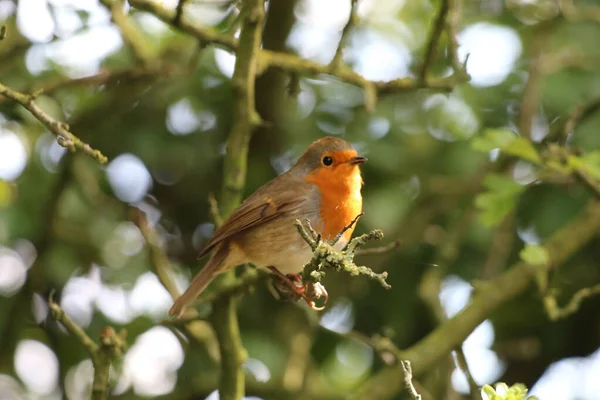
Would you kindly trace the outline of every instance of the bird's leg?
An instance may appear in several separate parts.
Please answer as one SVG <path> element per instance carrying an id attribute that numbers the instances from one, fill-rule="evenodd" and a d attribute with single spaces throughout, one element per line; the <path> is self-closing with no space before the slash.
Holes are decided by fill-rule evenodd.
<path id="1" fill-rule="evenodd" d="M 329 298 L 326 290 L 320 283 L 310 284 L 304 284 L 300 274 L 293 274 L 285 275 L 272 265 L 267 268 L 277 277 L 278 281 L 276 284 L 277 288 L 280 292 L 292 294 L 302 299 L 314 310 L 320 311 L 324 309 L 324 307 L 317 307 L 313 300 L 325 297 L 325 304 Z"/>

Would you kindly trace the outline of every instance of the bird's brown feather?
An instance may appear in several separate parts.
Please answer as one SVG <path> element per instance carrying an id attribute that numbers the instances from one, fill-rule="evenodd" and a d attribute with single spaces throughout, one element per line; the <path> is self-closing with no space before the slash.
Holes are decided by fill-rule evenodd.
<path id="1" fill-rule="evenodd" d="M 246 230 L 257 226 L 273 219 L 285 213 L 296 210 L 302 203 L 306 201 L 306 197 L 297 195 L 303 191 L 298 191 L 298 186 L 307 185 L 306 182 L 300 181 L 289 190 L 274 192 L 272 187 L 282 187 L 278 182 L 285 174 L 277 177 L 260 188 L 246 199 L 223 223 L 215 232 L 197 258 L 201 258 L 205 256 L 219 244 Z M 290 179 L 290 176 L 284 179 Z"/>

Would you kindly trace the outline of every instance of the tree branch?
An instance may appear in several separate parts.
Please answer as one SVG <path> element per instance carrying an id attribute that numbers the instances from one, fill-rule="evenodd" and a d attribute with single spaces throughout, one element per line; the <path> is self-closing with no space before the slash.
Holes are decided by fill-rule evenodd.
<path id="1" fill-rule="evenodd" d="M 430 33 L 430 35 L 426 49 L 425 56 L 422 67 L 419 74 L 419 80 L 425 84 L 426 84 L 429 70 L 435 59 L 436 53 L 440 38 L 444 30 L 446 23 L 446 18 L 449 8 L 449 4 L 448 0 L 443 0 L 441 3 L 440 9 L 435 19 L 433 28 Z"/>
<path id="2" fill-rule="evenodd" d="M 101 0 L 101 3 L 108 8 L 112 16 L 112 19 L 119 29 L 125 42 L 131 50 L 136 59 L 144 65 L 153 65 L 156 61 L 156 57 L 152 48 L 135 23 L 124 11 L 124 0 Z"/>
<path id="3" fill-rule="evenodd" d="M 384 237 L 381 230 L 375 230 L 369 233 L 353 238 L 348 244 L 345 251 L 336 251 L 330 243 L 321 239 L 320 235 L 313 229 L 308 220 L 303 223 L 296 219 L 294 224 L 302 238 L 307 242 L 313 251 L 313 258 L 303 267 L 302 278 L 304 283 L 316 283 L 321 281 L 325 275 L 325 270 L 330 269 L 336 271 L 344 271 L 353 276 L 364 275 L 379 282 L 386 289 L 392 288 L 386 281 L 388 272 L 376 273 L 369 268 L 364 266 L 358 266 L 354 263 L 353 259 L 358 248 L 367 242 L 374 239 L 379 240 Z M 351 224 L 356 222 L 357 217 Z"/>
<path id="4" fill-rule="evenodd" d="M 403 78 L 390 81 L 370 81 L 349 68 L 342 66 L 333 71 L 330 66 L 303 59 L 295 55 L 265 50 L 258 51 L 259 59 L 258 72 L 261 73 L 270 67 L 277 67 L 290 73 L 312 75 L 331 75 L 347 83 L 361 87 L 365 89 L 365 105 L 367 109 L 373 108 L 378 94 L 383 94 L 412 91 L 421 88 L 429 88 L 444 91 L 451 91 L 456 85 L 466 82 L 470 79 L 467 74 L 463 73 L 464 65 L 457 63 L 463 68 L 451 76 L 442 78 L 429 78 L 426 84 L 418 79 L 408 78 Z M 182 18 L 180 23 L 176 27 L 210 44 L 215 44 L 234 52 L 238 47 L 238 41 L 231 36 L 219 33 L 212 29 L 201 27 Z M 167 9 L 157 0 L 128 0 L 131 5 L 140 9 L 150 12 L 163 21 L 172 25 L 176 15 L 176 11 Z M 455 37 L 452 42 L 456 43 Z"/>
<path id="5" fill-rule="evenodd" d="M 108 398 L 110 365 L 113 359 L 121 357 L 126 346 L 125 339 L 126 334 L 124 330 L 118 335 L 113 328 L 107 327 L 103 330 L 100 336 L 100 345 L 93 341 L 60 307 L 53 299 L 53 292 L 50 293 L 49 300 L 49 307 L 52 315 L 55 320 L 63 325 L 67 330 L 89 353 L 93 364 L 94 370 L 91 399 L 94 400 L 105 400 Z"/>
<path id="6" fill-rule="evenodd" d="M 263 0 L 248 0 L 243 3 L 241 12 L 243 17 L 233 76 L 231 82 L 236 101 L 234 108 L 234 122 L 227 143 L 227 151 L 224 163 L 224 181 L 220 203 L 221 211 L 229 215 L 241 201 L 243 188 L 245 184 L 248 151 L 251 134 L 260 122 L 260 118 L 255 108 L 255 85 L 265 12 Z M 220 343 L 221 365 L 219 392 L 220 400 L 241 400 L 245 391 L 243 364 L 247 355 L 242 343 L 236 308 L 240 296 L 225 296 L 215 300 L 212 321 Z M 223 283 L 232 284 L 236 281 L 234 269 L 224 273 Z M 182 18 L 181 25 L 185 24 Z"/>
<path id="7" fill-rule="evenodd" d="M 67 123 L 57 121 L 51 117 L 46 113 L 34 102 L 36 95 L 31 95 L 20 93 L 0 84 L 0 94 L 20 104 L 24 107 L 37 119 L 53 133 L 57 138 L 58 144 L 72 151 L 77 149 L 82 151 L 102 164 L 104 164 L 109 160 L 99 150 L 95 150 L 88 144 L 83 142 L 77 137 L 69 131 L 69 127 Z"/>
<path id="8" fill-rule="evenodd" d="M 173 281 L 169 275 L 171 268 L 170 262 L 161 247 L 159 237 L 155 229 L 149 223 L 144 212 L 137 208 L 132 207 L 130 210 L 131 218 L 136 225 L 140 230 L 149 247 L 152 264 L 156 273 L 164 287 L 167 289 L 173 300 L 177 299 L 181 294 Z"/>
<path id="9" fill-rule="evenodd" d="M 175 69 L 169 66 L 164 66 L 159 68 L 147 67 L 137 67 L 124 69 L 106 70 L 94 75 L 81 78 L 64 78 L 52 79 L 40 85 L 34 86 L 32 90 L 26 90 L 30 93 L 35 93 L 36 96 L 43 94 L 49 95 L 60 89 L 77 86 L 100 86 L 124 81 L 129 82 L 140 80 L 155 78 L 162 76 L 170 76 Z M 8 98 L 0 97 L 0 105 L 8 101 Z"/>
<path id="10" fill-rule="evenodd" d="M 450 352 L 467 338 L 469 334 L 495 310 L 503 304 L 526 291 L 539 268 L 550 268 L 541 266 L 533 266 L 521 261 L 496 278 L 477 287 L 471 302 L 458 314 L 440 326 L 412 347 L 401 352 L 399 358 L 412 361 L 414 375 L 418 376 L 432 366 L 442 357 Z M 581 213 L 561 229 L 552 235 L 544 246 L 549 252 L 551 261 L 548 265 L 557 265 L 565 261 L 594 237 L 600 227 L 600 202 L 592 201 Z M 402 390 L 402 384 L 398 378 L 402 373 L 401 367 L 393 366 L 382 370 L 366 382 L 356 393 L 354 398 L 359 399 L 368 398 L 372 400 L 390 399 Z"/>
<path id="11" fill-rule="evenodd" d="M 474 400 L 482 400 L 480 390 L 471 373 L 463 350 L 461 345 L 453 352 L 456 368 L 463 372 L 465 376 L 469 386 L 471 398 Z"/>
<path id="12" fill-rule="evenodd" d="M 187 21 L 183 18 L 183 8 L 181 12 L 182 14 L 177 20 L 177 10 L 169 10 L 164 6 L 162 1 L 156 0 L 128 0 L 130 5 L 139 9 L 153 14 L 164 22 L 172 25 L 196 37 L 206 44 L 214 44 L 219 45 L 228 50 L 235 50 L 239 42 L 231 35 L 224 35 L 211 28 L 205 28 Z"/>
<path id="13" fill-rule="evenodd" d="M 357 8 L 358 0 L 350 0 L 351 4 L 351 8 L 349 17 L 348 21 L 344 27 L 341 35 L 339 43 L 333 58 L 329 65 L 330 69 L 335 72 L 337 70 L 343 65 L 343 48 L 345 47 L 349 33 L 356 24 L 357 26 L 359 18 L 357 12 Z"/>
<path id="14" fill-rule="evenodd" d="M 159 236 L 155 229 L 149 223 L 144 212 L 136 208 L 131 207 L 130 210 L 130 218 L 140 230 L 148 245 L 153 269 L 161 282 L 174 300 L 181 295 L 170 275 L 172 267 L 167 256 L 160 245 Z M 216 345 L 216 336 L 208 323 L 199 320 L 197 312 L 193 308 L 188 308 L 183 319 L 178 321 L 185 331 L 187 335 L 198 343 L 206 345 L 209 355 L 217 362 L 218 356 L 209 351 L 213 344 Z M 163 322 L 164 325 L 171 325 L 168 320 Z"/>
<path id="15" fill-rule="evenodd" d="M 520 136 L 531 139 L 531 132 L 533 119 L 538 110 L 540 102 L 540 84 L 543 76 L 542 65 L 543 55 L 544 49 L 552 31 L 553 20 L 541 24 L 536 29 L 535 35 L 532 42 L 531 47 L 533 51 L 528 72 L 528 79 L 524 90 L 520 108 L 519 129 Z"/>

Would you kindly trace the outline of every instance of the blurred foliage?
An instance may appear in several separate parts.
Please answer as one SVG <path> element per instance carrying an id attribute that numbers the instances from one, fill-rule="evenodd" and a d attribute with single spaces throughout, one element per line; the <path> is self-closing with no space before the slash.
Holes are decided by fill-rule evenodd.
<path id="1" fill-rule="evenodd" d="M 424 90 L 382 95 L 373 114 L 362 109 L 363 90 L 330 77 L 300 77 L 298 97 L 284 95 L 289 75 L 271 70 L 259 79 L 274 78 L 257 93 L 257 104 L 276 107 L 276 116 L 254 134 L 250 148 L 246 195 L 291 165 L 311 141 L 325 135 L 339 135 L 352 142 L 369 160 L 364 166 L 364 210 L 356 234 L 379 228 L 385 233 L 384 243 L 401 240 L 401 250 L 367 255 L 356 261 L 389 274 L 390 291 L 367 279 L 329 273 L 324 281 L 331 299 L 322 325 L 390 338 L 399 349 L 411 346 L 439 324 L 420 291 L 423 275 L 432 270 L 469 281 L 496 276 L 521 259 L 536 265 L 548 259 L 540 244 L 579 212 L 595 194 L 572 174 L 579 172 L 600 181 L 600 107 L 587 107 L 600 99 L 600 20 L 566 18 L 552 1 L 464 1 L 460 15 L 462 29 L 480 23 L 509 28 L 521 40 L 522 50 L 503 82 L 489 86 L 463 84 L 447 94 Z M 64 84 L 36 99 L 45 112 L 69 123 L 72 132 L 110 158 L 106 168 L 78 153 L 64 153 L 45 129 L 23 108 L 0 98 L 0 130 L 16 134 L 25 149 L 28 163 L 16 180 L 0 180 L 0 263 L 16 262 L 26 269 L 26 281 L 0 293 L 0 375 L 20 378 L 14 397 L 26 399 L 14 352 L 25 339 L 38 340 L 57 354 L 61 394 L 75 400 L 89 388 L 75 383 L 89 378 L 88 355 L 49 316 L 46 299 L 51 289 L 93 339 L 108 325 L 126 329 L 133 349 L 164 316 L 170 300 L 154 276 L 147 247 L 127 211 L 130 206 L 142 208 L 156 225 L 181 287 L 201 266 L 195 258 L 211 231 L 208 195 L 220 192 L 224 146 L 232 121 L 233 91 L 226 71 L 227 55 L 215 46 L 201 47 L 194 38 L 165 25 L 147 13 L 130 10 L 161 64 L 171 67 L 151 74 L 86 85 Z M 264 284 L 240 302 L 239 316 L 244 342 L 252 362 L 248 364 L 248 394 L 267 399 L 318 399 L 354 389 L 387 364 L 371 348 L 318 325 L 321 315 L 289 303 L 276 301 Z M 495 381 L 522 382 L 531 388 L 551 363 L 567 357 L 586 356 L 598 348 L 600 333 L 600 297 L 585 300 L 576 314 L 552 323 L 545 314 L 540 293 L 533 289 L 489 315 L 495 329 L 493 349 L 504 364 Z M 7 26 L 7 37 L 0 42 L 0 82 L 23 92 L 82 76 L 72 64 L 77 55 L 47 50 L 96 28 L 89 9 L 74 2 L 49 2 L 49 10 L 76 19 L 78 28 L 53 32 L 48 40 L 29 40 L 22 30 L 31 20 L 18 21 L 16 1 L 0 0 L 0 23 Z M 359 1 L 362 20 L 350 36 L 351 55 L 344 57 L 351 67 L 362 68 L 361 60 L 393 49 L 407 55 L 407 74 L 417 75 L 440 1 Z M 218 370 L 213 329 L 208 325 L 197 326 L 204 343 L 181 339 L 185 360 L 154 380 L 174 383 L 165 393 L 143 392 L 144 385 L 130 376 L 116 398 L 206 398 L 216 387 Z M 548 275 L 548 289 L 558 289 L 557 301 L 562 304 L 580 289 L 600 282 L 600 241 L 595 239 Z M 298 51 L 284 41 L 290 32 L 308 37 L 306 54 L 336 49 L 307 35 L 322 28 L 307 17 L 309 1 L 272 1 L 281 14 L 269 17 L 271 48 Z M 188 17 L 227 32 L 235 22 L 235 2 L 190 1 Z M 129 47 L 123 43 L 82 74 L 139 68 Z M 447 396 L 452 367 L 442 362 L 423 377 L 435 399 Z M 117 169 L 111 179 L 111 161 L 133 154 L 148 170 L 152 182 L 146 195 L 143 176 Z M 519 130 L 525 90 L 534 90 L 540 100 L 533 104 L 531 133 L 525 137 Z M 439 50 L 430 74 L 441 77 L 449 70 L 449 53 Z M 534 58 L 541 30 L 550 30 L 539 59 Z M 541 76 L 536 87 L 527 88 L 536 62 Z M 570 130 L 564 128 L 577 110 L 582 110 Z M 137 298 L 141 285 L 155 291 Z M 123 201 L 129 190 L 144 195 Z M 582 7 L 600 7 L 598 1 L 586 1 Z M 499 396 L 488 389 L 488 398 L 526 398 Z M 367 37 L 382 45 L 368 48 Z M 448 39 L 442 35 L 439 48 L 447 47 Z"/>

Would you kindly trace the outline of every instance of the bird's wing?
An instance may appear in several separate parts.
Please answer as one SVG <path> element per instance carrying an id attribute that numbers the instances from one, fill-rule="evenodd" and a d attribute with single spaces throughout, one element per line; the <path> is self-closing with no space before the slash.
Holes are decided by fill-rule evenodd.
<path id="1" fill-rule="evenodd" d="M 277 186 L 282 186 L 278 180 L 284 176 L 281 175 L 266 184 L 251 195 L 236 209 L 232 213 L 214 233 L 210 240 L 200 254 L 199 259 L 208 254 L 216 245 L 247 229 L 255 227 L 288 212 L 295 210 L 308 199 L 305 195 L 299 195 L 299 193 L 307 193 L 312 189 L 308 187 L 304 191 L 300 186 L 309 186 L 310 184 L 303 181 L 298 182 L 289 189 L 275 191 Z"/>

